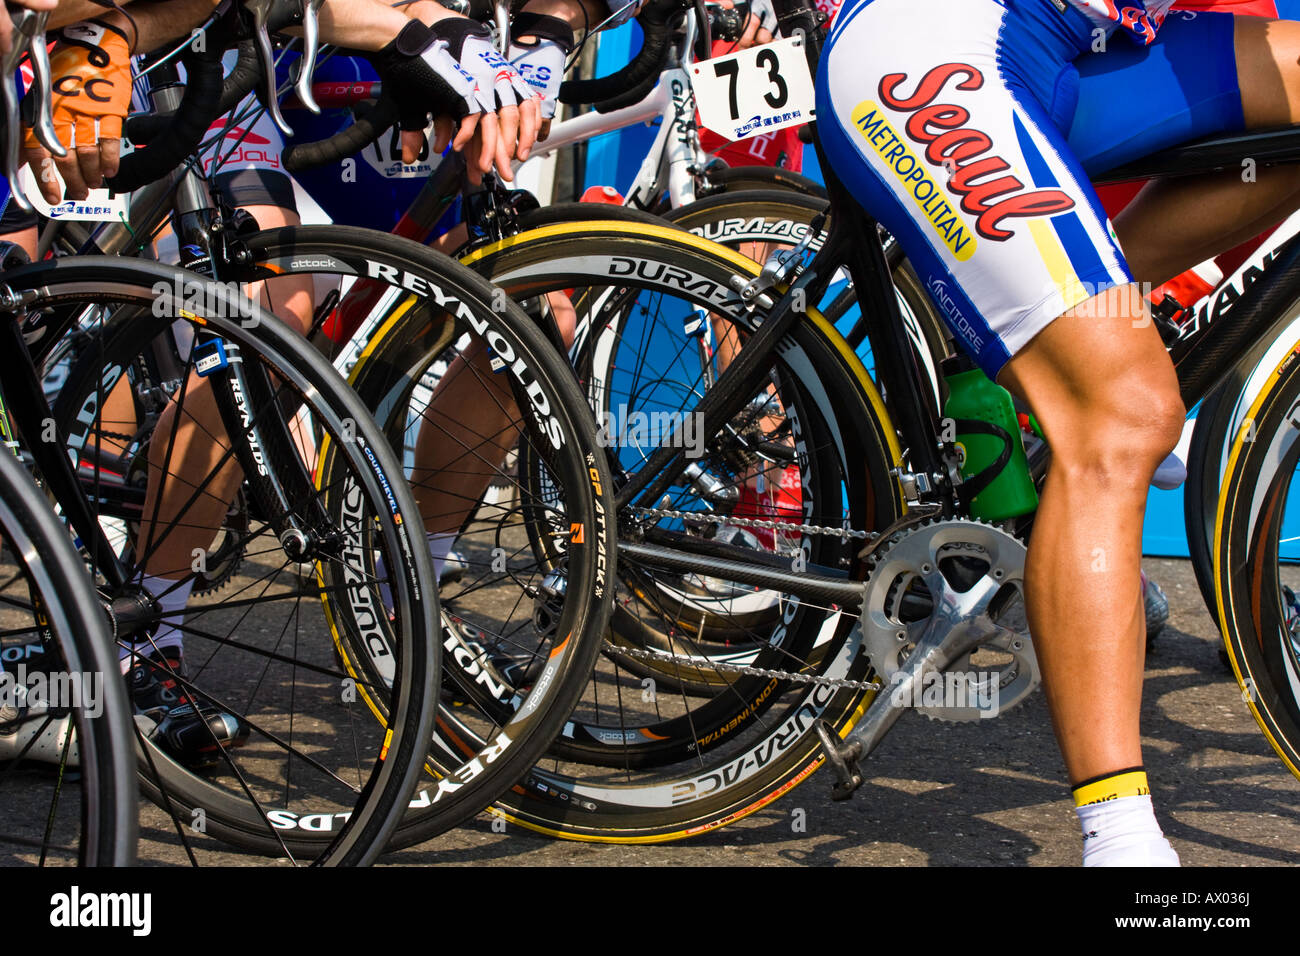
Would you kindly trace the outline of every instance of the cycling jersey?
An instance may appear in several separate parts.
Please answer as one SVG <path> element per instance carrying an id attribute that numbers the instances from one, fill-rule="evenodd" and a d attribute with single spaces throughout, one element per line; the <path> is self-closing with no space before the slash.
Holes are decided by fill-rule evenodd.
<path id="1" fill-rule="evenodd" d="M 1073 5 L 1097 24 L 1110 29 L 1119 27 L 1127 31 L 1144 44 L 1152 43 L 1169 10 L 1174 4 L 1174 0 L 1069 0 Z"/>
<path id="2" fill-rule="evenodd" d="M 854 196 L 898 238 L 954 332 L 990 376 L 1052 320 L 1108 288 L 1132 281 L 1112 227 L 1090 183 L 1090 173 L 1198 136 L 1243 127 L 1230 14 L 1184 14 L 1167 18 L 1152 43 L 1111 42 L 1094 54 L 1096 13 L 1048 0 L 859 0 L 840 11 L 816 83 L 820 135 L 829 163 Z"/>

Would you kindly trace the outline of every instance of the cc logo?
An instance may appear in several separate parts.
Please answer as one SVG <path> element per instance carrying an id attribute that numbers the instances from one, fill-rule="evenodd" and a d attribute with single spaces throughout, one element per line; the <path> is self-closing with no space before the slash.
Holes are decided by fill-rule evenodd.
<path id="1" fill-rule="evenodd" d="M 102 77 L 93 77 L 82 83 L 80 77 L 75 74 L 69 74 L 56 79 L 53 84 L 53 91 L 61 95 L 71 97 L 80 96 L 83 91 L 88 98 L 97 102 L 106 103 L 111 101 L 111 92 L 113 85 L 111 81 Z M 103 94 L 96 92 L 96 87 L 105 86 L 109 88 L 110 94 Z"/>

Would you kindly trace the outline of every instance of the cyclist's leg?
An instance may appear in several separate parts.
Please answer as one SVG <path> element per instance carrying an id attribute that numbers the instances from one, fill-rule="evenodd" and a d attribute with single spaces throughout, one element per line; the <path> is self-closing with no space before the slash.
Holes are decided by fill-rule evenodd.
<path id="1" fill-rule="evenodd" d="M 1174 372 L 1140 301 L 1127 295 L 1093 295 L 1118 285 L 1126 293 L 1131 278 L 1088 179 L 1063 140 L 1059 79 L 1092 39 L 1089 23 L 1046 2 L 1006 5 L 988 0 L 877 0 L 841 11 L 817 86 L 824 147 L 842 179 L 900 241 L 959 338 L 992 377 L 1013 363 L 1004 380 L 1021 393 L 1044 424 L 1053 449 L 1053 475 L 1044 492 L 1026 567 L 1026 602 L 1062 753 L 1073 785 L 1140 767 L 1139 715 L 1144 656 L 1144 617 L 1138 588 L 1141 520 L 1150 476 L 1179 437 L 1183 415 Z M 1138 832 L 1120 862 L 1171 860 L 1146 797 L 1125 803 L 1119 832 Z"/>
<path id="2" fill-rule="evenodd" d="M 207 381 L 192 373 L 187 383 L 184 413 L 173 403 L 164 411 L 155 435 L 167 437 L 150 443 L 150 476 L 138 553 L 150 555 L 144 562 L 142 584 L 158 601 L 164 616 L 145 649 L 121 649 L 124 670 L 137 666 L 140 653 L 165 654 L 179 671 L 185 650 L 182 634 L 187 605 L 194 586 L 193 554 L 210 546 L 216 537 L 243 476 L 233 459 L 220 464 L 228 449 L 225 430 Z M 299 224 L 289 177 L 266 164 L 278 164 L 278 137 L 273 149 L 264 146 L 239 169 L 218 175 L 215 180 L 229 202 L 246 210 L 265 228 Z M 312 314 L 310 279 L 287 277 L 247 287 L 244 292 L 303 333 L 308 329 Z M 121 401 L 122 387 L 109 398 L 129 410 L 129 403 Z M 310 453 L 306 436 L 300 443 L 305 455 Z M 202 485 L 200 497 L 190 504 L 191 495 Z M 184 520 L 171 524 L 183 510 Z"/>
<path id="3" fill-rule="evenodd" d="M 292 181 L 281 169 L 279 155 L 281 142 L 278 131 L 268 119 L 262 117 L 254 126 L 253 131 L 269 142 L 254 154 L 251 148 L 245 150 L 242 163 L 232 168 L 224 168 L 215 178 L 216 185 L 231 204 L 252 216 L 262 230 L 300 224 Z M 300 276 L 289 276 L 267 282 L 250 284 L 243 292 L 305 335 L 311 325 L 313 298 L 310 279 Z"/>
<path id="4" fill-rule="evenodd" d="M 1071 780 L 1076 783 L 1142 763 L 1138 734 L 1145 624 L 1138 579 L 1143 518 L 1149 478 L 1181 434 L 1183 415 L 1176 375 L 1139 295 L 1102 296 L 1122 302 L 1118 310 L 1094 299 L 1052 321 L 1009 361 L 998 380 L 1030 403 L 1053 449 L 1053 462 L 1042 493 L 1026 568 L 1026 605 L 1054 721 Z"/>
<path id="5" fill-rule="evenodd" d="M 422 420 L 410 481 L 424 519 L 437 571 L 451 544 L 451 536 L 457 533 L 493 478 L 501 473 L 499 466 L 518 439 L 517 412 L 507 381 L 492 368 L 489 353 L 478 341 L 453 361 L 438 383 Z M 577 318 L 570 302 L 562 292 L 545 295 L 547 307 L 566 345 L 572 343 Z M 460 222 L 430 244 L 436 249 L 451 254 L 465 244 L 469 230 Z"/>

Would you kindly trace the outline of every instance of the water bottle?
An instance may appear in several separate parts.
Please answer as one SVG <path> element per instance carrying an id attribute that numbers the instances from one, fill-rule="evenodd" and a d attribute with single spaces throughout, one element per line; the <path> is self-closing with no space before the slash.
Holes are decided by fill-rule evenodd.
<path id="1" fill-rule="evenodd" d="M 944 406 L 944 418 L 953 422 L 945 427 L 953 428 L 964 482 L 960 490 L 972 517 L 990 521 L 999 521 L 1030 513 L 1037 507 L 1038 499 L 1022 441 L 1020 423 L 1011 395 L 991 380 L 964 354 L 944 360 L 943 371 L 948 389 L 948 398 Z"/>

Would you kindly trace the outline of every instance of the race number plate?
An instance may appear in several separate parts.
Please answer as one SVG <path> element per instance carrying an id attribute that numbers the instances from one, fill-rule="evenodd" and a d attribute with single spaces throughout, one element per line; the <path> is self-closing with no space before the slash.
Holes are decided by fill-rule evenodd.
<path id="1" fill-rule="evenodd" d="M 741 140 L 785 127 L 803 124 L 815 118 L 813 85 L 801 37 L 792 37 L 695 64 L 693 68 L 693 87 L 702 122 L 706 127 L 732 140 Z"/>
<path id="2" fill-rule="evenodd" d="M 53 220 L 75 220 L 82 221 L 115 222 L 127 219 L 129 210 L 128 195 L 114 195 L 106 188 L 89 190 L 89 196 L 83 200 L 67 200 L 51 207 L 43 198 L 29 166 L 23 166 L 19 173 L 18 186 L 39 214 Z M 62 177 L 52 163 L 48 168 L 51 174 L 56 177 L 63 193 Z"/>

